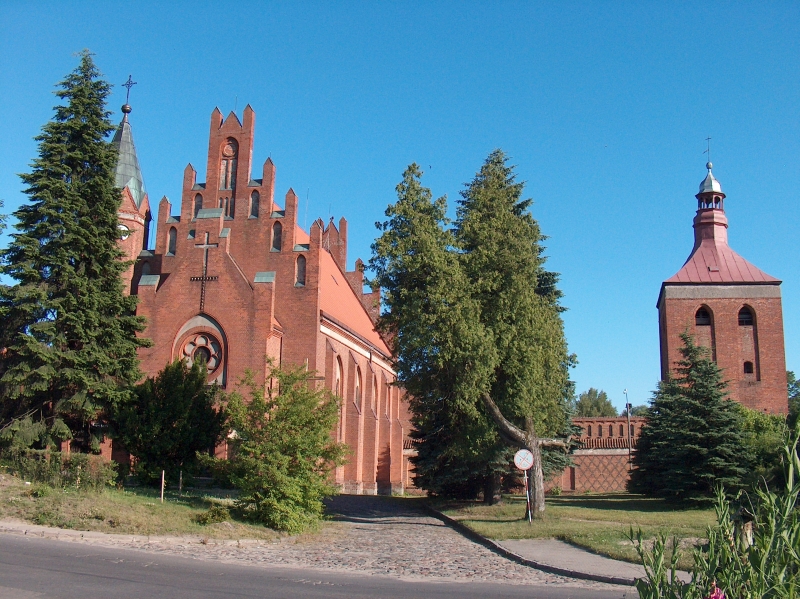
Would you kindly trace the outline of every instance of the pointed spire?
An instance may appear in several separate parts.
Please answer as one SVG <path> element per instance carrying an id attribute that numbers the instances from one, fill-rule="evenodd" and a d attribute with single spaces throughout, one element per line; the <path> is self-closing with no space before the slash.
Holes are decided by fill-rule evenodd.
<path id="1" fill-rule="evenodd" d="M 123 189 L 127 186 L 133 197 L 137 207 L 140 207 L 145 196 L 146 191 L 133 139 L 130 125 L 128 121 L 128 116 L 132 109 L 126 100 L 126 104 L 122 106 L 123 118 L 114 136 L 112 143 L 118 151 L 118 161 L 114 171 L 116 187 Z"/>

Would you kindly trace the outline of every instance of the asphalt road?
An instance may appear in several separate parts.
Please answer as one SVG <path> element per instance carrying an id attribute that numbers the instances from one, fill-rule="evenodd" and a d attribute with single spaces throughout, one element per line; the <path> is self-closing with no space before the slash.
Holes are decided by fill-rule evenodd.
<path id="1" fill-rule="evenodd" d="M 76 598 L 89 599 L 161 599 L 262 598 L 266 599 L 363 597 L 485 599 L 493 598 L 590 599 L 637 598 L 635 590 L 623 592 L 591 589 L 486 583 L 432 582 L 406 581 L 383 576 L 348 574 L 318 570 L 229 564 L 133 550 L 126 550 L 45 539 L 0 535 L 0 599 Z"/>

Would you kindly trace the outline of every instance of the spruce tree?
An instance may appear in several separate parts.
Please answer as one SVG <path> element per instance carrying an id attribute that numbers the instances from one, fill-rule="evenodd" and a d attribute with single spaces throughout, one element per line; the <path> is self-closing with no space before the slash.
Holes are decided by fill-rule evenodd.
<path id="1" fill-rule="evenodd" d="M 743 486 L 751 459 L 743 437 L 741 417 L 734 402 L 727 397 L 727 382 L 723 380 L 721 370 L 710 357 L 708 348 L 696 345 L 692 336 L 685 332 L 681 335 L 684 345 L 680 350 L 682 358 L 677 363 L 674 375 L 661 382 L 651 401 L 646 424 L 642 431 L 633 460 L 634 468 L 629 485 L 631 491 L 678 501 L 698 503 L 714 498 L 716 487 L 722 485 L 729 493 Z"/>
<path id="2" fill-rule="evenodd" d="M 113 127 L 105 108 L 110 86 L 102 80 L 89 52 L 82 51 L 79 66 L 60 83 L 55 95 L 65 103 L 55 107 L 55 116 L 35 139 L 39 142 L 39 156 L 33 160 L 31 172 L 21 175 L 29 201 L 14 213 L 17 222 L 10 246 L 0 254 L 0 271 L 17 282 L 0 290 L 0 304 L 4 312 L 3 348 L 0 384 L 4 438 L 44 445 L 73 437 L 85 448 L 97 447 L 109 410 L 125 397 L 140 376 L 136 350 L 145 343 L 135 335 L 144 329 L 142 320 L 134 315 L 136 298 L 124 295 L 120 276 L 127 266 L 117 243 L 121 191 L 114 186 L 113 170 L 118 156 L 107 138 Z"/>

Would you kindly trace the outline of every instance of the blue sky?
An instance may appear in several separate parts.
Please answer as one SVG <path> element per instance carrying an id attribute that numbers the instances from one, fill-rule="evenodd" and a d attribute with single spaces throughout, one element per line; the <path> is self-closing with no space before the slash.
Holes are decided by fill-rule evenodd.
<path id="1" fill-rule="evenodd" d="M 567 340 L 580 363 L 573 373 L 578 389 L 603 388 L 620 408 L 627 387 L 632 404 L 645 403 L 660 377 L 656 302 L 661 281 L 676 273 L 691 251 L 695 193 L 705 174 L 705 138 L 711 135 L 714 173 L 724 186 L 731 247 L 768 273 L 782 279 L 788 369 L 800 369 L 800 264 L 797 245 L 800 148 L 800 4 L 793 2 L 680 3 L 636 2 L 572 3 L 502 2 L 361 3 L 303 2 L 126 2 L 3 2 L 0 11 L 0 105 L 4 137 L 0 149 L 0 195 L 10 213 L 25 200 L 17 173 L 25 172 L 37 149 L 32 139 L 52 116 L 53 86 L 78 63 L 74 53 L 88 47 L 106 78 L 116 85 L 109 106 L 117 122 L 129 73 L 138 82 L 131 94 L 133 132 L 151 202 L 165 195 L 178 202 L 183 169 L 191 161 L 203 181 L 210 113 L 216 105 L 226 114 L 249 103 L 256 112 L 255 169 L 270 155 L 277 166 L 277 199 L 291 186 L 301 198 L 301 221 L 345 215 L 350 224 L 349 262 L 369 256 L 375 229 L 407 164 L 417 161 L 432 192 L 454 200 L 491 150 L 499 147 L 512 157 L 545 235 L 550 268 L 561 273 Z"/>

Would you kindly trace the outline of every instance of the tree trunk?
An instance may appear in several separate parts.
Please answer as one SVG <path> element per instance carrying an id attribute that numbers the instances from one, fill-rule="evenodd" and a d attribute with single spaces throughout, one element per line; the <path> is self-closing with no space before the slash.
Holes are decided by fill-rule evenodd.
<path id="1" fill-rule="evenodd" d="M 484 503 L 488 505 L 494 505 L 500 502 L 501 497 L 500 494 L 500 475 L 496 473 L 491 473 L 484 479 Z"/>
<path id="2" fill-rule="evenodd" d="M 536 434 L 532 419 L 526 419 L 525 431 L 518 427 L 505 418 L 499 408 L 487 392 L 482 395 L 484 404 L 503 437 L 514 446 L 527 449 L 533 454 L 533 464 L 528 478 L 531 491 L 532 517 L 538 518 L 543 516 L 545 509 L 544 486 L 541 453 L 541 447 L 559 447 L 567 452 L 570 436 L 566 439 L 540 439 Z"/>
<path id="3" fill-rule="evenodd" d="M 529 472 L 529 480 L 531 496 L 531 502 L 532 518 L 540 518 L 543 516 L 545 509 L 544 485 L 540 443 L 533 433 L 529 433 L 530 439 L 528 450 L 532 452 L 533 456 L 533 464 Z"/>

